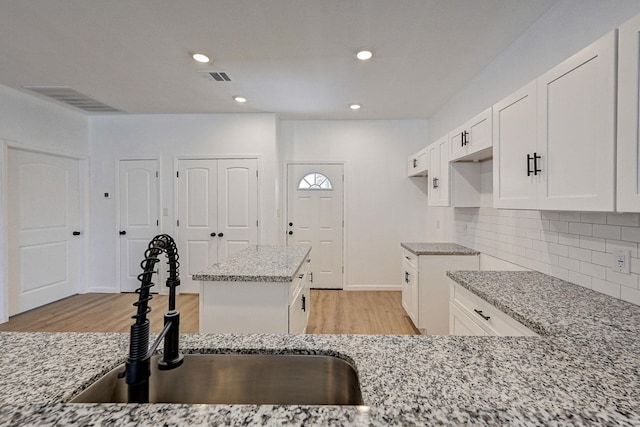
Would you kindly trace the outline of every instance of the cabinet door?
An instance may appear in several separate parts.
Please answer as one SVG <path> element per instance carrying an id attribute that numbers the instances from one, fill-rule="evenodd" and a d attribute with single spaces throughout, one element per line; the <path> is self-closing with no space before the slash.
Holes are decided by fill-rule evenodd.
<path id="1" fill-rule="evenodd" d="M 536 151 L 536 80 L 530 83 L 493 106 L 493 195 L 495 208 L 526 209 L 532 209 L 536 207 L 536 184 L 538 180 L 538 175 L 533 173 L 533 162 L 527 159 L 527 155 L 533 156 Z"/>
<path id="2" fill-rule="evenodd" d="M 450 200 L 449 181 L 450 183 L 449 154 L 449 140 L 447 136 L 443 136 L 435 142 L 429 146 L 430 171 L 429 182 L 428 204 L 432 206 L 449 206 Z"/>
<path id="3" fill-rule="evenodd" d="M 640 15 L 621 25 L 619 32 L 618 80 L 617 175 L 617 210 L 623 212 L 640 212 L 640 111 L 639 107 L 640 97 L 640 69 L 639 65 L 640 57 Z"/>
<path id="4" fill-rule="evenodd" d="M 449 314 L 450 318 L 449 323 L 449 334 L 456 336 L 486 336 L 487 334 L 484 330 L 461 310 L 458 307 L 455 303 L 449 303 Z"/>
<path id="5" fill-rule="evenodd" d="M 426 147 L 425 148 L 412 156 L 408 160 L 408 176 L 412 177 L 419 176 L 426 176 L 428 170 L 429 164 L 428 151 Z"/>
<path id="6" fill-rule="evenodd" d="M 450 132 L 448 136 L 450 153 L 449 154 L 449 158 L 453 161 L 459 159 L 463 157 L 467 154 L 467 149 L 466 142 L 468 135 L 467 123 L 457 128 Z"/>
<path id="7" fill-rule="evenodd" d="M 541 179 L 538 185 L 538 208 L 545 209 L 599 211 L 614 211 L 615 175 L 614 167 L 616 90 L 616 51 L 617 33 L 613 31 L 538 78 L 538 118 L 537 147 L 541 172 Z"/>
<path id="8" fill-rule="evenodd" d="M 466 126 L 468 130 L 467 145 L 467 154 L 470 155 L 485 149 L 492 147 L 493 143 L 492 134 L 492 108 L 490 107 L 469 121 Z"/>

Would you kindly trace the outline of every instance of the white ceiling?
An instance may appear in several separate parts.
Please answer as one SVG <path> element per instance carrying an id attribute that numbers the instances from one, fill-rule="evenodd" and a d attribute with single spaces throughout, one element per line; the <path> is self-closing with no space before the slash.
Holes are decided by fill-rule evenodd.
<path id="1" fill-rule="evenodd" d="M 67 86 L 127 113 L 206 113 L 273 112 L 284 118 L 317 119 L 387 119 L 428 118 L 545 12 L 556 0 L 0 0 L 0 84 L 23 90 L 24 86 Z M 368 63 L 359 63 L 353 53 L 363 46 L 374 50 L 375 56 Z M 226 72 L 233 82 L 216 82 L 206 76 L 205 70 Z M 189 52 L 206 52 L 214 62 L 204 65 L 193 62 Z M 233 95 L 243 95 L 249 101 L 241 106 L 231 99 Z M 363 104 L 357 113 L 348 109 L 349 103 Z"/>

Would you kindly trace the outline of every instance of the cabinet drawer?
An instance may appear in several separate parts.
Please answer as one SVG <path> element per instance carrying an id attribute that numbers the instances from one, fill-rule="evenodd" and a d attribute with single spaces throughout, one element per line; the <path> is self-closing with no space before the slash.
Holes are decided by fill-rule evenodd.
<path id="1" fill-rule="evenodd" d="M 402 254 L 403 259 L 403 263 L 406 262 L 411 268 L 416 269 L 417 269 L 418 265 L 418 256 L 406 249 L 403 249 Z"/>
<path id="2" fill-rule="evenodd" d="M 456 306 L 490 335 L 505 336 L 536 336 L 537 334 L 506 314 L 502 312 L 489 303 L 453 281 L 451 281 L 452 285 L 451 290 L 451 301 Z"/>

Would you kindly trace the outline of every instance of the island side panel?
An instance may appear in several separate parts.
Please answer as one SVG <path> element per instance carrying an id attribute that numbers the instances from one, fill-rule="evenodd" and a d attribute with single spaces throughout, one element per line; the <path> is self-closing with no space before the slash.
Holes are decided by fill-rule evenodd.
<path id="1" fill-rule="evenodd" d="M 200 320 L 199 329 L 200 333 L 288 333 L 289 323 L 289 301 L 290 283 L 276 282 L 272 283 L 262 282 L 221 282 L 201 281 Z"/>

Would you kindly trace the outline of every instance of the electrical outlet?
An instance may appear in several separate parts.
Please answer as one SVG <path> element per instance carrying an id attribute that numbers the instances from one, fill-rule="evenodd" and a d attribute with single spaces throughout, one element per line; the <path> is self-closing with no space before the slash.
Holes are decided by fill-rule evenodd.
<path id="1" fill-rule="evenodd" d="M 613 267 L 614 271 L 619 272 L 625 274 L 630 274 L 630 250 L 624 249 L 619 249 L 614 251 L 613 258 Z"/>

